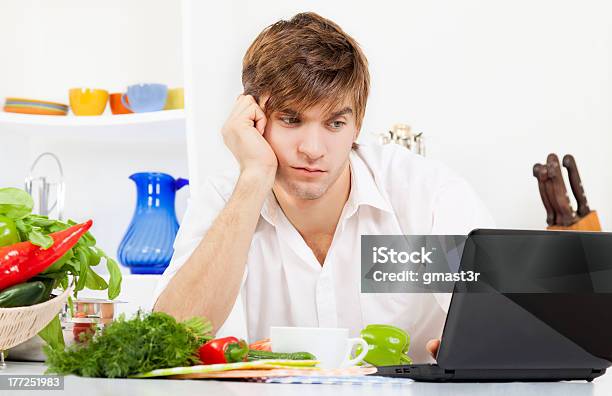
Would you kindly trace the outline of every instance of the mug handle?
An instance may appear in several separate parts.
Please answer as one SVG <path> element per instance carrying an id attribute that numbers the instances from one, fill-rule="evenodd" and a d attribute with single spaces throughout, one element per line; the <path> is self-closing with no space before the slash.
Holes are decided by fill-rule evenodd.
<path id="1" fill-rule="evenodd" d="M 345 360 L 341 363 L 340 368 L 346 368 L 354 366 L 362 361 L 365 357 L 368 352 L 368 345 L 366 341 L 362 338 L 352 338 L 347 340 L 348 346 Z M 356 357 L 351 359 L 352 352 L 353 348 L 358 345 L 362 346 L 361 347 L 361 353 Z"/>
<path id="2" fill-rule="evenodd" d="M 127 102 L 125 98 L 126 96 L 125 92 L 124 94 L 121 95 L 121 101 L 123 106 L 133 112 L 135 112 L 134 111 Z"/>

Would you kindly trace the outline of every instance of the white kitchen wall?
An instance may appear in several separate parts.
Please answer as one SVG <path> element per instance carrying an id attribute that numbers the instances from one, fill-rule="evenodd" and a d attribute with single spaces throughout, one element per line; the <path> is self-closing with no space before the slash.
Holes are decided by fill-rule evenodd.
<path id="1" fill-rule="evenodd" d="M 575 154 L 591 209 L 598 210 L 604 229 L 612 230 L 612 78 L 611 56 L 612 50 L 612 3 L 605 1 L 536 1 L 492 2 L 484 0 L 392 1 L 285 1 L 281 0 L 209 2 L 186 0 L 184 12 L 186 76 L 192 118 L 188 126 L 191 178 L 199 181 L 203 176 L 235 165 L 218 133 L 240 89 L 241 59 L 249 44 L 263 28 L 276 21 L 302 11 L 315 11 L 337 22 L 361 44 L 370 62 L 372 90 L 361 136 L 362 140 L 371 140 L 371 133 L 385 130 L 397 122 L 406 122 L 426 134 L 428 156 L 444 161 L 468 179 L 486 203 L 500 227 L 525 228 L 544 228 L 546 216 L 531 169 L 534 163 L 544 161 L 548 152 Z"/>
<path id="2" fill-rule="evenodd" d="M 122 90 L 126 85 L 138 82 L 161 82 L 174 86 L 181 86 L 183 82 L 181 33 L 182 35 L 181 2 L 169 0 L 109 0 L 99 1 L 57 0 L 52 1 L 36 0 L 1 0 L 0 5 L 0 30 L 3 38 L 0 83 L 0 95 L 45 98 L 52 101 L 67 102 L 69 87 L 99 87 L 115 92 Z"/>
<path id="3" fill-rule="evenodd" d="M 116 92 L 124 90 L 127 85 L 142 82 L 162 82 L 172 87 L 183 86 L 182 16 L 180 2 L 168 0 L 113 0 L 97 1 L 59 0 L 50 1 L 30 0 L 1 0 L 0 5 L 0 35 L 3 39 L 0 48 L 0 101 L 9 95 L 68 103 L 68 89 L 74 87 L 94 87 Z M 132 216 L 135 205 L 136 189 L 128 176 L 136 171 L 164 171 L 176 177 L 187 177 L 187 163 L 184 139 L 148 142 L 145 136 L 141 142 L 114 140 L 104 141 L 103 137 L 95 140 L 46 137 L 37 137 L 30 140 L 0 127 L 0 186 L 22 187 L 30 164 L 38 154 L 47 150 L 56 153 L 62 161 L 67 182 L 66 215 L 75 219 L 93 218 L 95 223 L 93 230 L 101 247 L 113 256 Z M 179 218 L 184 211 L 188 189 L 179 191 L 177 202 Z M 107 106 L 106 115 L 111 116 Z"/>

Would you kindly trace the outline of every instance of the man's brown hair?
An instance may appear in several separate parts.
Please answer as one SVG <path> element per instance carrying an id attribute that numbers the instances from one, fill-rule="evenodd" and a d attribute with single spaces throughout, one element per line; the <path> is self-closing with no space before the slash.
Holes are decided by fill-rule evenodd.
<path id="1" fill-rule="evenodd" d="M 361 127 L 369 91 L 369 76 L 367 60 L 356 41 L 342 30 L 337 24 L 314 13 L 299 13 L 288 21 L 281 20 L 265 28 L 250 46 L 243 59 L 242 80 L 245 94 L 251 94 L 256 100 L 265 95 L 270 96 L 265 105 L 265 112 L 269 115 L 276 111 L 294 110 L 300 113 L 315 105 L 322 104 L 327 112 L 336 110 L 348 99 L 354 113 L 357 129 Z"/>

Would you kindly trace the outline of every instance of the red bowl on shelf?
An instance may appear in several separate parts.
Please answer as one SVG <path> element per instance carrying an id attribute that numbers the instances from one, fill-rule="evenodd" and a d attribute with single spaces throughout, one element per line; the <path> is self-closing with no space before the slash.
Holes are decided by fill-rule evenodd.
<path id="1" fill-rule="evenodd" d="M 132 111 L 127 108 L 122 104 L 121 99 L 122 93 L 112 93 L 109 97 L 109 101 L 112 114 L 116 115 L 121 114 L 129 114 L 133 113 Z M 127 97 L 126 96 L 126 100 L 129 105 L 129 101 Z"/>

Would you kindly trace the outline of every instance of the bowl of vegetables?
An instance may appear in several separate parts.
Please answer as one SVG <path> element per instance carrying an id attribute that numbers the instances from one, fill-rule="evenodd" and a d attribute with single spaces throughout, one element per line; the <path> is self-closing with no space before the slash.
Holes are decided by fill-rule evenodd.
<path id="1" fill-rule="evenodd" d="M 31 213 L 34 201 L 25 191 L 14 188 L 0 188 L 0 352 L 30 339 L 37 334 L 51 347 L 64 348 L 64 340 L 59 314 L 67 302 L 71 305 L 71 296 L 76 298 L 79 291 L 84 289 L 107 290 L 109 299 L 114 299 L 120 294 L 121 274 L 117 263 L 96 246 L 96 241 L 89 231 L 92 224 L 91 220 L 79 224 L 70 220 L 66 222 Z M 110 275 L 108 282 L 93 270 L 103 259 Z M 0 369 L 3 365 L 3 353 L 0 354 Z"/>

